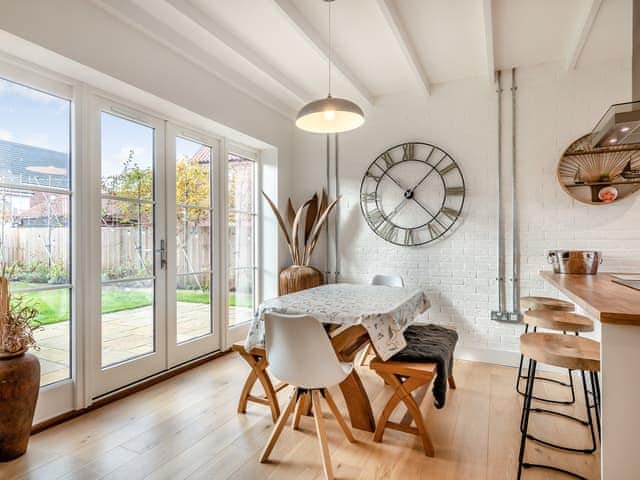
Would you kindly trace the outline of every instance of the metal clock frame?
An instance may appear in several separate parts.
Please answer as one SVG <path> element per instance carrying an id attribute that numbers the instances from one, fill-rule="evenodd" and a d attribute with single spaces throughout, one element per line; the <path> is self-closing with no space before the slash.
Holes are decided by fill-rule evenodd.
<path id="1" fill-rule="evenodd" d="M 436 145 L 425 142 L 404 142 L 388 148 L 377 156 L 368 166 L 361 181 L 360 190 L 360 206 L 361 212 L 367 224 L 376 235 L 391 244 L 407 247 L 427 245 L 440 239 L 458 222 L 465 204 L 466 184 L 460 166 L 449 153 Z M 383 215 L 384 222 L 390 224 L 395 228 L 401 230 L 414 230 L 423 228 L 436 220 L 444 228 L 442 232 L 426 241 L 418 243 L 408 244 L 390 240 L 381 235 L 375 225 L 371 223 L 362 199 L 363 188 L 368 175 L 367 174 L 374 165 L 382 171 L 380 179 L 386 175 L 400 187 L 396 180 L 387 173 L 391 169 L 400 164 L 409 162 L 417 162 L 428 165 L 432 169 L 426 174 L 428 175 L 435 171 L 443 185 L 444 193 L 440 206 L 434 216 L 420 205 L 431 217 L 429 221 L 417 226 L 409 228 L 398 225 Z M 436 219 L 443 210 L 447 199 L 447 185 L 444 176 L 436 167 L 444 158 L 448 158 L 453 166 L 459 173 L 462 185 L 451 188 L 462 188 L 460 205 L 454 217 L 450 217 L 451 223 L 446 227 Z M 402 159 L 383 170 L 376 162 L 384 156 L 384 154 L 406 146 L 407 145 L 422 145 L 432 149 L 426 160 L 414 158 Z M 428 161 L 436 150 L 445 155 L 434 165 Z M 378 180 L 374 191 L 376 208 L 379 212 L 383 212 L 379 204 L 378 189 L 380 185 L 380 180 Z M 405 198 L 413 198 L 407 197 L 408 189 L 405 193 Z"/>

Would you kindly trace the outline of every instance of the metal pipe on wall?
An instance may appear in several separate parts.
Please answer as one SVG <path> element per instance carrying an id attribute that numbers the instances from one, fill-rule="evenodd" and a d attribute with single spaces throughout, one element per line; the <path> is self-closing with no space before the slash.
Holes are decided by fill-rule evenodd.
<path id="1" fill-rule="evenodd" d="M 509 321 L 510 316 L 506 304 L 506 277 L 505 232 L 504 209 L 503 205 L 504 201 L 504 194 L 502 185 L 503 169 L 503 135 L 502 94 L 503 90 L 502 83 L 501 71 L 497 70 L 496 75 L 497 115 L 497 141 L 498 145 L 497 160 L 497 224 L 496 233 L 497 237 L 496 242 L 497 257 L 496 274 L 498 303 L 497 310 L 491 310 L 491 319 L 497 321 Z"/>
<path id="2" fill-rule="evenodd" d="M 511 88 L 512 110 L 512 196 L 511 200 L 512 204 L 512 303 L 512 320 L 519 321 L 520 304 L 519 297 L 520 297 L 519 278 L 520 265 L 519 240 L 518 214 L 517 195 L 517 161 L 516 136 L 517 130 L 516 115 L 517 111 L 516 106 L 516 93 L 517 89 L 516 78 L 516 69 L 512 68 Z"/>
<path id="3" fill-rule="evenodd" d="M 334 223 L 334 253 L 335 257 L 334 282 L 338 284 L 340 273 L 339 246 L 339 223 L 340 205 L 338 201 L 335 206 Z M 335 182 L 335 199 L 339 198 L 340 194 L 339 173 L 339 136 L 337 132 L 334 136 L 334 140 Z"/>
<path id="4" fill-rule="evenodd" d="M 506 312 L 505 272 L 504 224 L 503 213 L 502 169 L 502 91 L 503 93 L 502 85 L 501 72 L 497 71 L 497 83 L 498 127 L 497 138 L 498 136 L 498 146 L 497 173 L 498 177 L 497 194 L 498 199 L 497 206 L 497 255 L 498 259 L 497 272 L 497 282 L 499 306 L 498 313 Z"/>
<path id="5" fill-rule="evenodd" d="M 325 227 L 325 283 L 329 283 L 331 274 L 330 267 L 330 243 L 329 226 L 327 221 L 327 225 Z M 328 133 L 326 136 L 326 191 L 328 197 L 330 193 L 330 136 Z"/>

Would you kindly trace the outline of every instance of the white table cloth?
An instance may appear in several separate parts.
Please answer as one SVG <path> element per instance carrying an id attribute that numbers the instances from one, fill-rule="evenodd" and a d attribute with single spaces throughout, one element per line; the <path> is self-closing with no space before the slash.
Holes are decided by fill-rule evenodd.
<path id="1" fill-rule="evenodd" d="M 346 327 L 360 324 L 366 329 L 377 352 L 383 360 L 387 360 L 406 346 L 403 332 L 418 316 L 431 306 L 423 290 L 381 286 L 346 284 L 329 284 L 274 298 L 267 300 L 260 305 L 257 315 L 253 320 L 244 347 L 250 349 L 264 343 L 264 326 L 263 317 L 265 312 L 273 312 L 285 314 L 310 314 L 323 323 L 340 325 Z"/>

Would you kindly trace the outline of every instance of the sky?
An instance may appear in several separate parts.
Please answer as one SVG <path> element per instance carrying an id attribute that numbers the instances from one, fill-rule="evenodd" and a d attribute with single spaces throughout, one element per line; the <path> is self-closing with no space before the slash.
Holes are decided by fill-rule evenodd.
<path id="1" fill-rule="evenodd" d="M 0 140 L 4 140 L 67 153 L 70 149 L 70 134 L 71 102 L 67 100 L 20 85 L 0 78 Z M 153 129 L 102 111 L 101 118 L 102 138 L 101 136 L 102 175 L 112 175 L 121 171 L 123 163 L 129 157 L 129 152 L 133 149 L 135 161 L 142 168 L 151 167 L 153 152 Z M 176 144 L 177 158 L 192 157 L 200 147 L 198 143 L 178 137 Z"/>

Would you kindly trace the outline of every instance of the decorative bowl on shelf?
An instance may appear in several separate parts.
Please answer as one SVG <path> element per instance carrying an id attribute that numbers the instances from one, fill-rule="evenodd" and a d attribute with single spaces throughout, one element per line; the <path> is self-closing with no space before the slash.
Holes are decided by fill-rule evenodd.
<path id="1" fill-rule="evenodd" d="M 598 195 L 599 200 L 605 203 L 610 203 L 616 200 L 618 196 L 618 191 L 615 187 L 609 186 L 603 188 L 599 190 Z"/>

